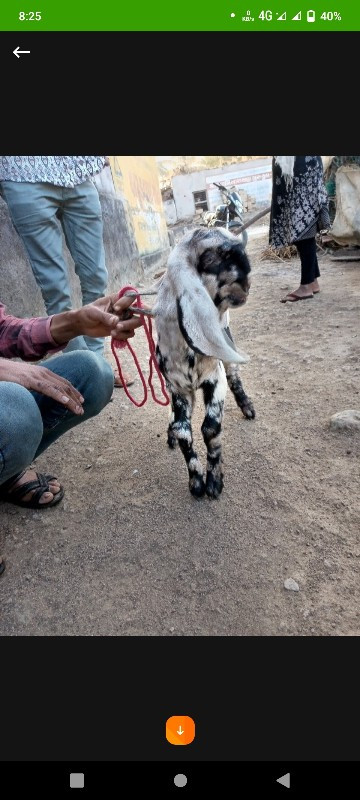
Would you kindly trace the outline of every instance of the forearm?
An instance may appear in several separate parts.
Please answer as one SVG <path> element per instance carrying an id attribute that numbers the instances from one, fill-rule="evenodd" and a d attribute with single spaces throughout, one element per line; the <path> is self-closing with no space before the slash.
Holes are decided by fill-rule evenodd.
<path id="1" fill-rule="evenodd" d="M 50 331 L 50 318 L 38 318 L 22 319 L 7 314 L 4 307 L 0 302 L 0 356 L 10 359 L 16 357 L 32 361 L 42 358 L 48 352 L 57 349 L 57 346 L 52 339 Z"/>
<path id="2" fill-rule="evenodd" d="M 67 343 L 72 339 L 81 334 L 79 316 L 79 311 L 67 311 L 54 315 L 51 320 L 50 327 L 51 336 L 58 345 L 62 345 Z"/>

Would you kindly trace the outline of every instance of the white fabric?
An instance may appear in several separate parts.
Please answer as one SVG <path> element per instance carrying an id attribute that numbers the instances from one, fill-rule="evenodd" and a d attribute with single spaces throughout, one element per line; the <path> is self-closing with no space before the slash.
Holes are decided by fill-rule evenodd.
<path id="1" fill-rule="evenodd" d="M 275 156 L 275 162 L 279 165 L 285 180 L 288 184 L 292 180 L 293 176 L 294 168 L 295 156 Z"/>
<path id="2" fill-rule="evenodd" d="M 330 234 L 338 244 L 360 246 L 360 168 L 354 165 L 340 167 L 336 173 L 336 215 L 331 229 Z"/>

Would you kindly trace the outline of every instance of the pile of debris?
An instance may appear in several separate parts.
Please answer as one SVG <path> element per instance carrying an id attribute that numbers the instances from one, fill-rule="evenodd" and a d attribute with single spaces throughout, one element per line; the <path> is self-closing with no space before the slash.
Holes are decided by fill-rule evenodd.
<path id="1" fill-rule="evenodd" d="M 286 246 L 278 248 L 274 248 L 272 245 L 268 245 L 264 250 L 261 255 L 260 260 L 279 260 L 283 261 L 291 259 L 293 257 L 298 255 L 297 249 L 295 245 Z"/>
<path id="2" fill-rule="evenodd" d="M 244 191 L 240 189 L 236 189 L 241 199 L 243 206 L 244 213 L 254 210 L 256 207 L 256 199 L 252 196 L 248 194 Z"/>

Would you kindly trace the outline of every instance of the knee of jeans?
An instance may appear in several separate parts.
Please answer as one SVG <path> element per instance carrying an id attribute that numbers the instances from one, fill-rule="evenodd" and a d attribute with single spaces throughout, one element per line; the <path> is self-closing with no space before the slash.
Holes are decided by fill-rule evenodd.
<path id="1" fill-rule="evenodd" d="M 0 482 L 2 472 L 15 474 L 30 464 L 42 439 L 43 433 L 43 425 L 41 415 L 35 400 L 27 389 L 17 384 L 7 382 L 0 384 L 0 407 L 6 410 L 4 414 L 0 411 L 0 418 L 4 416 L 0 423 Z"/>
<path id="2" fill-rule="evenodd" d="M 114 373 L 112 369 L 102 356 L 100 356 L 91 351 L 78 351 L 78 356 L 81 360 L 82 368 L 88 372 L 88 378 L 85 390 L 83 391 L 84 401 L 84 410 L 87 416 L 93 416 L 99 413 L 107 404 L 110 400 L 114 389 Z"/>

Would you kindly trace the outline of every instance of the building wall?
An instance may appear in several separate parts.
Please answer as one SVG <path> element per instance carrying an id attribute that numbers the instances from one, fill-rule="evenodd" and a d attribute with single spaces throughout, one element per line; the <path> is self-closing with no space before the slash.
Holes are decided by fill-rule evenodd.
<path id="1" fill-rule="evenodd" d="M 128 157 L 110 157 L 111 167 L 106 167 L 95 179 L 99 193 L 103 216 L 105 257 L 109 276 L 108 291 L 113 293 L 127 283 L 137 284 L 145 280 L 147 267 L 165 265 L 169 251 L 169 244 L 159 185 L 157 181 L 157 166 L 153 156 L 140 158 L 141 162 L 138 170 L 133 157 L 130 170 L 122 162 L 124 179 L 122 184 L 119 177 L 120 161 Z M 41 293 L 36 284 L 24 247 L 11 222 L 6 205 L 0 197 L 0 298 L 15 315 L 22 316 L 44 315 L 45 311 Z M 68 271 L 72 295 L 73 307 L 81 305 L 80 283 L 75 273 L 73 261 L 63 240 L 63 252 Z M 145 189 L 146 176 L 152 188 L 152 194 L 147 186 L 147 198 L 144 202 L 138 195 Z M 130 174 L 135 175 L 140 173 L 145 181 L 141 185 L 130 179 Z M 114 158 L 119 159 L 114 180 Z M 154 211 L 148 206 L 154 201 Z"/>
<path id="2" fill-rule="evenodd" d="M 234 186 L 242 189 L 248 194 L 254 197 L 258 205 L 268 205 L 271 198 L 271 158 L 266 158 L 229 165 L 219 168 L 203 170 L 174 176 L 172 180 L 172 185 L 178 220 L 184 220 L 193 216 L 195 212 L 195 207 L 193 197 L 193 191 L 206 191 L 209 211 L 213 211 L 221 201 L 221 195 L 218 189 L 213 186 L 213 180 L 227 186 Z"/>
<path id="3" fill-rule="evenodd" d="M 116 193 L 126 198 L 132 226 L 136 243 L 145 267 L 151 266 L 157 262 L 161 263 L 166 258 L 169 251 L 169 242 L 166 222 L 160 188 L 157 164 L 154 156 L 114 156 L 110 158 L 111 167 Z"/>
<path id="4" fill-rule="evenodd" d="M 175 200 L 172 199 L 163 201 L 164 212 L 166 221 L 168 225 L 174 225 L 177 221 L 177 215 L 176 206 L 174 201 Z"/>

